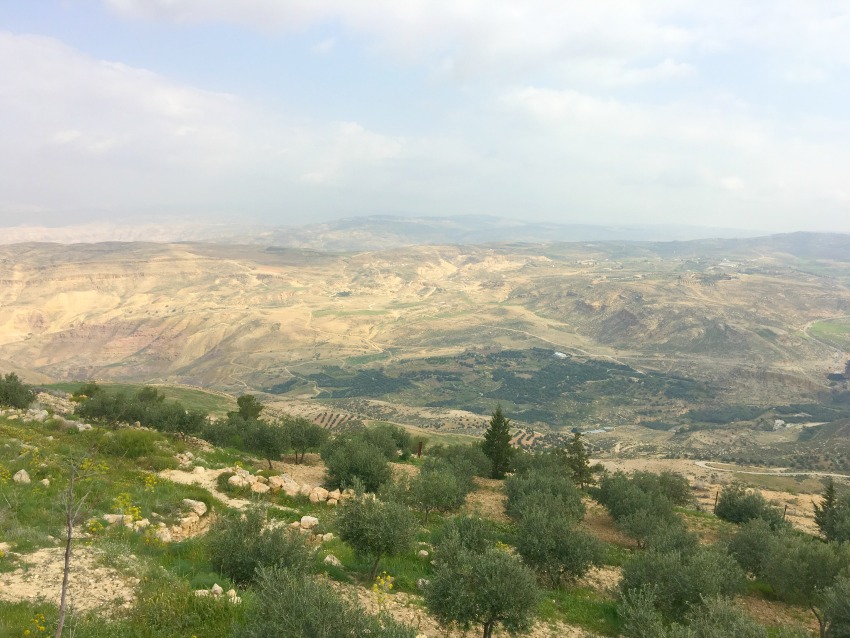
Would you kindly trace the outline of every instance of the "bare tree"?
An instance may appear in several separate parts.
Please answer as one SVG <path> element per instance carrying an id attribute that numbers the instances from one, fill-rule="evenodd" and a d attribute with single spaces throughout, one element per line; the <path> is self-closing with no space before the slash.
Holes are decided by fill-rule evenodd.
<path id="1" fill-rule="evenodd" d="M 104 471 L 106 467 L 102 464 L 96 464 L 92 458 L 93 449 L 87 455 L 81 458 L 68 458 L 69 480 L 63 499 L 63 506 L 65 519 L 66 537 L 63 574 L 60 602 L 58 623 L 55 638 L 61 638 L 67 613 L 67 596 L 71 563 L 74 527 L 78 521 L 91 491 L 89 490 L 79 497 L 78 490 L 80 482 Z"/>

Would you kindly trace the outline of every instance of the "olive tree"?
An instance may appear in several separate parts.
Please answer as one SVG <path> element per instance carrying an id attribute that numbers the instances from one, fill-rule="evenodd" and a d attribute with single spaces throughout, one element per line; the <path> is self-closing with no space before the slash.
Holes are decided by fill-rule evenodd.
<path id="1" fill-rule="evenodd" d="M 516 548 L 526 564 L 535 569 L 546 583 L 555 588 L 582 577 L 595 565 L 600 565 L 602 558 L 602 546 L 593 536 L 575 529 L 575 524 L 555 508 L 541 503 L 531 503 L 521 511 L 517 525 Z"/>
<path id="2" fill-rule="evenodd" d="M 401 504 L 393 502 L 384 502 L 370 497 L 362 496 L 346 503 L 340 510 L 338 521 L 341 539 L 353 547 L 357 553 L 373 561 L 369 574 L 369 581 L 374 580 L 382 557 L 396 555 L 412 548 L 418 526 L 414 517 L 408 508 Z"/>
<path id="3" fill-rule="evenodd" d="M 462 506 L 467 494 L 464 483 L 458 477 L 448 466 L 442 463 L 426 462 L 422 467 L 418 475 L 410 480 L 407 487 L 407 500 L 413 508 L 424 513 L 423 525 L 427 525 L 431 511 L 444 512 L 450 512 L 456 510 Z"/>
<path id="4" fill-rule="evenodd" d="M 528 631 L 533 623 L 533 614 L 539 596 L 533 572 L 515 557 L 499 549 L 491 547 L 478 554 L 462 550 L 455 553 L 451 562 L 442 559 L 425 590 L 425 602 L 429 611 L 443 627 L 456 626 L 464 630 L 474 626 L 482 627 L 482 638 L 491 638 L 496 627 L 500 625 L 512 634 Z"/>
<path id="5" fill-rule="evenodd" d="M 320 449 L 323 444 L 327 441 L 328 433 L 324 428 L 302 417 L 290 418 L 283 419 L 281 424 L 288 437 L 289 445 L 294 451 L 296 465 L 302 463 L 307 451 Z"/>

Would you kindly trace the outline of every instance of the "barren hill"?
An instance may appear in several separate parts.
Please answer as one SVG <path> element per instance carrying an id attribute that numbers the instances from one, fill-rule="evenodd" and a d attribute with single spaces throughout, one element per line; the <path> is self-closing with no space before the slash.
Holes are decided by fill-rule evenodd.
<path id="1" fill-rule="evenodd" d="M 843 368 L 848 355 L 841 341 L 819 339 L 811 327 L 850 314 L 850 243 L 846 236 L 788 236 L 768 238 L 660 243 L 601 242 L 564 244 L 412 247 L 360 253 L 330 254 L 290 248 L 200 244 L 111 243 L 70 245 L 22 244 L 0 247 L 0 361 L 60 380 L 92 377 L 111 380 L 180 382 L 227 389 L 280 387 L 297 378 L 302 398 L 323 391 L 314 374 L 328 367 L 392 371 L 428 357 L 517 349 L 541 348 L 631 368 L 635 377 L 652 371 L 710 383 L 723 390 L 725 401 L 742 403 L 810 401 L 831 392 L 826 374 Z M 433 381 L 417 381 L 422 388 L 435 387 Z"/>

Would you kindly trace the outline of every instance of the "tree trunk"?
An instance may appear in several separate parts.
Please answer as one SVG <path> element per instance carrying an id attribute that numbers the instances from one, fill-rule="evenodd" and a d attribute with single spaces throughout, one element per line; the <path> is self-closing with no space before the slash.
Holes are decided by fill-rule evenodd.
<path id="1" fill-rule="evenodd" d="M 74 493 L 75 468 L 72 468 L 70 476 L 69 488 L 66 506 L 66 529 L 67 537 L 64 558 L 64 562 L 63 577 L 61 591 L 58 623 L 55 638 L 61 638 L 64 626 L 67 609 L 67 592 L 68 588 L 73 535 Z"/>
<path id="2" fill-rule="evenodd" d="M 269 459 L 267 459 L 269 467 L 269 470 L 273 470 L 272 461 L 269 457 Z"/>
<path id="3" fill-rule="evenodd" d="M 376 558 L 370 572 L 370 577 L 369 575 L 370 582 L 375 580 L 381 557 L 380 553 Z"/>
<path id="4" fill-rule="evenodd" d="M 491 638 L 493 630 L 493 622 L 489 621 L 484 623 L 483 628 L 483 638 Z"/>
<path id="5" fill-rule="evenodd" d="M 431 510 L 426 508 L 425 510 L 425 514 L 424 519 L 423 526 L 427 526 L 429 518 L 430 511 Z"/>

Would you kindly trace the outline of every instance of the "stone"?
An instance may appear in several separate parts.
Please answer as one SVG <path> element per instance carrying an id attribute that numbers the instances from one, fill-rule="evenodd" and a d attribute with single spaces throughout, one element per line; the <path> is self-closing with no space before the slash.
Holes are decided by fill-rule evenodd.
<path id="1" fill-rule="evenodd" d="M 164 543 L 171 543 L 173 538 L 171 532 L 164 523 L 160 523 L 155 533 L 155 537 L 160 541 Z"/>
<path id="2" fill-rule="evenodd" d="M 323 502 L 327 501 L 328 497 L 328 491 L 323 488 L 319 487 L 315 487 L 310 491 L 309 498 L 310 502 L 315 503 Z"/>
<path id="3" fill-rule="evenodd" d="M 300 520 L 300 527 L 307 530 L 311 529 L 318 525 L 319 521 L 316 517 L 305 515 Z"/>
<path id="4" fill-rule="evenodd" d="M 104 514 L 101 518 L 105 521 L 111 526 L 122 525 L 129 527 L 133 524 L 132 516 L 128 515 L 116 514 Z"/>
<path id="5" fill-rule="evenodd" d="M 328 494 L 328 498 L 331 499 L 340 500 L 341 496 L 341 493 L 339 489 L 335 489 L 335 490 L 329 492 Z"/>
<path id="6" fill-rule="evenodd" d="M 294 481 L 284 482 L 283 489 L 287 496 L 294 497 L 298 496 L 300 493 L 300 486 Z"/>
<path id="7" fill-rule="evenodd" d="M 322 562 L 326 565 L 340 568 L 343 566 L 340 560 L 336 556 L 332 554 L 328 554 Z"/>
<path id="8" fill-rule="evenodd" d="M 256 482 L 251 484 L 251 490 L 253 493 L 262 494 L 268 493 L 270 490 L 269 486 L 260 482 Z"/>
<path id="9" fill-rule="evenodd" d="M 243 468 L 235 468 L 234 470 L 234 474 L 243 478 L 247 479 L 251 477 L 251 473 Z"/>
<path id="10" fill-rule="evenodd" d="M 179 520 L 175 528 L 181 532 L 186 535 L 190 534 L 198 525 L 201 519 L 193 512 Z"/>
<path id="11" fill-rule="evenodd" d="M 0 542 L 0 555 L 5 555 L 9 553 L 11 549 L 11 547 L 9 543 L 5 542 Z"/>
<path id="12" fill-rule="evenodd" d="M 193 594 L 197 597 L 206 597 L 210 595 L 210 591 L 208 590 L 195 590 Z"/>
<path id="13" fill-rule="evenodd" d="M 182 499 L 182 505 L 190 510 L 200 517 L 207 513 L 207 506 L 204 502 L 191 499 Z"/>
<path id="14" fill-rule="evenodd" d="M 418 557 L 422 559 L 426 559 L 430 556 L 428 551 L 423 549 L 418 551 Z"/>
<path id="15" fill-rule="evenodd" d="M 203 467 L 199 466 L 195 466 L 192 471 L 192 473 L 198 475 L 202 475 L 206 473 L 206 469 Z"/>
<path id="16" fill-rule="evenodd" d="M 226 592 L 227 597 L 230 598 L 235 598 L 237 597 L 237 593 L 235 589 L 231 589 Z"/>
<path id="17" fill-rule="evenodd" d="M 228 485 L 239 488 L 245 487 L 249 487 L 252 483 L 248 480 L 242 476 L 237 474 L 232 476 L 228 480 Z"/>
<path id="18" fill-rule="evenodd" d="M 24 468 L 14 474 L 13 479 L 14 482 L 20 484 L 30 484 L 31 480 L 28 473 Z"/>
<path id="19" fill-rule="evenodd" d="M 210 590 L 211 594 L 215 596 L 221 596 L 224 592 L 223 588 L 219 585 L 215 583 Z"/>
<path id="20" fill-rule="evenodd" d="M 257 475 L 259 476 L 254 477 L 255 481 L 264 484 L 268 484 L 270 480 L 266 477 L 261 475 Z"/>
<path id="21" fill-rule="evenodd" d="M 150 519 L 144 518 L 139 520 L 132 523 L 132 526 L 135 531 L 139 531 L 145 529 L 150 526 Z"/>
<path id="22" fill-rule="evenodd" d="M 313 487 L 308 485 L 300 485 L 299 488 L 299 492 L 301 495 L 308 496 L 308 498 L 313 490 Z"/>
<path id="23" fill-rule="evenodd" d="M 284 486 L 286 482 L 284 478 L 279 476 L 273 476 L 268 479 L 268 484 L 270 488 L 273 492 L 277 492 L 281 490 Z"/>
<path id="24" fill-rule="evenodd" d="M 295 521 L 287 525 L 292 529 L 301 529 L 301 522 L 299 521 Z"/>
<path id="25" fill-rule="evenodd" d="M 49 487 L 50 485 L 50 480 L 47 478 L 40 480 L 40 484 L 45 487 Z"/>
<path id="26" fill-rule="evenodd" d="M 76 425 L 77 429 L 79 432 L 92 430 L 93 429 L 91 425 L 86 423 L 77 423 Z"/>
<path id="27" fill-rule="evenodd" d="M 326 501 L 327 504 L 331 506 L 335 506 L 339 503 L 338 499 L 330 498 Z"/>
<path id="28" fill-rule="evenodd" d="M 322 536 L 322 542 L 328 542 L 332 541 L 335 537 L 333 533 L 327 533 Z"/>

